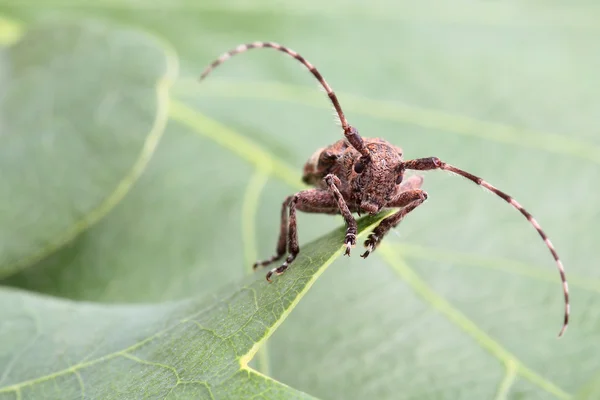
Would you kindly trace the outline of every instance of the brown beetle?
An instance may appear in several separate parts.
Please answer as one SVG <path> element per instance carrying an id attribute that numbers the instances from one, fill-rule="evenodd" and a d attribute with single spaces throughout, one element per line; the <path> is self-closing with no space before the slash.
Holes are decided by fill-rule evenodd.
<path id="1" fill-rule="evenodd" d="M 339 118 L 345 137 L 330 146 L 316 151 L 304 167 L 303 181 L 316 188 L 301 191 L 286 198 L 282 205 L 280 232 L 275 255 L 266 260 L 255 262 L 254 268 L 268 265 L 288 255 L 283 264 L 269 271 L 266 277 L 270 283 L 272 274 L 282 275 L 299 253 L 296 216 L 296 210 L 310 213 L 341 214 L 345 220 L 347 228 L 344 241 L 345 255 L 349 255 L 356 241 L 357 225 L 352 213 L 367 213 L 373 215 L 384 209 L 399 209 L 396 213 L 382 220 L 368 237 L 364 244 L 367 250 L 361 256 L 365 258 L 374 251 L 388 231 L 398 225 L 403 218 L 427 199 L 427 193 L 420 189 L 424 178 L 414 175 L 404 180 L 405 170 L 446 170 L 464 177 L 502 198 L 520 212 L 538 232 L 553 256 L 560 274 L 565 302 L 564 321 L 559 336 L 563 334 L 568 324 L 570 310 L 568 285 L 562 263 L 553 245 L 536 220 L 513 198 L 477 176 L 450 165 L 435 157 L 430 157 L 403 161 L 401 149 L 382 139 L 362 138 L 356 129 L 348 124 L 335 93 L 314 66 L 293 50 L 272 42 L 255 42 L 241 45 L 222 55 L 203 71 L 200 79 L 204 78 L 216 67 L 234 55 L 256 48 L 271 48 L 285 53 L 299 61 L 311 72 L 323 87 L 333 104 Z"/>

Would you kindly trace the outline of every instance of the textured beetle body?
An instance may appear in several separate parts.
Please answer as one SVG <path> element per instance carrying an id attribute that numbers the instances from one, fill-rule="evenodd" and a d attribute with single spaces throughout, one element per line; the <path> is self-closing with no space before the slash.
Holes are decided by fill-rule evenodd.
<path id="1" fill-rule="evenodd" d="M 272 274 L 282 275 L 300 252 L 297 228 L 296 212 L 331 214 L 341 214 L 346 224 L 346 234 L 343 243 L 346 255 L 350 255 L 351 248 L 356 244 L 357 224 L 352 213 L 363 213 L 376 214 L 386 207 L 398 210 L 384 219 L 372 230 L 364 244 L 367 249 L 361 257 L 366 258 L 374 251 L 385 235 L 427 199 L 427 193 L 420 189 L 423 180 L 419 175 L 404 179 L 405 170 L 423 171 L 432 170 L 447 171 L 463 177 L 501 198 L 522 214 L 541 237 L 555 260 L 562 284 L 564 299 L 564 320 L 559 336 L 563 334 L 568 325 L 570 311 L 568 286 L 563 265 L 554 246 L 533 216 L 511 196 L 495 187 L 480 177 L 446 163 L 434 156 L 403 161 L 401 149 L 380 138 L 362 138 L 357 129 L 349 124 L 343 112 L 339 101 L 333 90 L 315 67 L 295 51 L 274 42 L 254 42 L 241 45 L 223 54 L 203 71 L 201 79 L 205 78 L 212 70 L 233 56 L 251 49 L 271 48 L 286 54 L 303 64 L 318 81 L 333 104 L 343 130 L 344 138 L 327 147 L 317 150 L 304 166 L 303 181 L 316 188 L 301 191 L 286 198 L 282 204 L 280 230 L 275 255 L 265 260 L 255 262 L 254 267 L 269 265 L 289 254 L 283 263 L 267 273 L 266 278 L 270 283 Z"/>
<path id="2" fill-rule="evenodd" d="M 327 147 L 317 150 L 304 166 L 303 182 L 327 191 L 327 185 L 324 179 L 328 174 L 334 174 L 339 180 L 338 189 L 345 200 L 351 212 L 375 214 L 380 211 L 399 194 L 403 171 L 401 167 L 402 159 L 402 149 L 380 138 L 363 138 L 365 146 L 373 156 L 368 169 L 362 173 L 357 173 L 354 168 L 360 160 L 362 156 L 346 139 L 342 139 Z"/>

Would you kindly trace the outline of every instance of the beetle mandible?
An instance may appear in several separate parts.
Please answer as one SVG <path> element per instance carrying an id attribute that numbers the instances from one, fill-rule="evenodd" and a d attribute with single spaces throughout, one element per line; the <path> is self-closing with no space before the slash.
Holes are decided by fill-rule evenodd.
<path id="1" fill-rule="evenodd" d="M 273 274 L 282 275 L 299 254 L 296 215 L 297 210 L 309 213 L 342 214 L 347 227 L 344 241 L 345 255 L 350 255 L 351 249 L 356 244 L 357 225 L 352 213 L 374 215 L 385 209 L 399 209 L 395 213 L 383 219 L 369 235 L 364 244 L 367 250 L 360 256 L 366 258 L 373 252 L 386 234 L 401 222 L 404 217 L 427 199 L 427 193 L 421 189 L 423 178 L 419 176 L 404 177 L 406 170 L 445 170 L 461 176 L 488 190 L 503 199 L 522 214 L 540 235 L 555 260 L 561 279 L 565 304 L 564 319 L 559 335 L 563 336 L 568 324 L 570 311 L 568 286 L 563 265 L 555 248 L 537 221 L 513 198 L 479 177 L 446 163 L 435 157 L 429 157 L 403 161 L 401 149 L 380 138 L 362 138 L 357 130 L 348 123 L 335 93 L 316 68 L 297 52 L 274 42 L 255 42 L 241 45 L 223 54 L 206 68 L 201 75 L 201 81 L 215 68 L 233 56 L 252 49 L 271 48 L 289 55 L 304 65 L 314 76 L 325 90 L 336 111 L 343 130 L 344 138 L 327 147 L 317 150 L 304 166 L 303 181 L 316 188 L 301 191 L 285 199 L 282 205 L 280 231 L 275 255 L 263 261 L 256 261 L 254 268 L 269 265 L 289 254 L 283 263 L 267 272 L 266 279 L 270 282 Z"/>

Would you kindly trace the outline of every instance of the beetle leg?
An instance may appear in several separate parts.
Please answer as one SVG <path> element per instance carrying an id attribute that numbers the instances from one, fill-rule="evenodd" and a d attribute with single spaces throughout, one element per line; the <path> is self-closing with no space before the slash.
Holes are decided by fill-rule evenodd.
<path id="1" fill-rule="evenodd" d="M 333 174 L 328 174 L 324 179 L 324 180 L 333 196 L 346 223 L 347 227 L 346 234 L 344 242 L 346 249 L 344 254 L 350 256 L 351 248 L 356 244 L 357 224 L 345 200 L 341 194 L 337 186 L 341 185 L 339 178 Z"/>
<path id="2" fill-rule="evenodd" d="M 397 212 L 382 220 L 379 224 L 369 235 L 364 244 L 367 249 L 360 257 L 367 258 L 371 252 L 373 252 L 384 236 L 393 228 L 398 225 L 405 216 L 424 202 L 427 198 L 427 193 L 420 189 L 410 189 L 400 193 L 396 198 L 386 205 L 387 208 L 402 207 Z"/>
<path id="3" fill-rule="evenodd" d="M 255 267 L 260 265 L 265 266 L 279 259 L 285 254 L 286 248 L 286 238 L 287 244 L 288 256 L 282 265 L 269 271 L 267 275 L 267 280 L 270 281 L 270 277 L 274 274 L 281 275 L 289 266 L 294 260 L 299 252 L 299 248 L 297 231 L 296 210 L 311 213 L 335 214 L 339 212 L 335 198 L 330 192 L 318 189 L 308 189 L 287 198 L 282 205 L 281 223 L 280 234 L 277 246 L 277 251 L 276 255 L 267 260 L 255 263 Z M 289 206 L 289 223 L 287 211 Z"/>

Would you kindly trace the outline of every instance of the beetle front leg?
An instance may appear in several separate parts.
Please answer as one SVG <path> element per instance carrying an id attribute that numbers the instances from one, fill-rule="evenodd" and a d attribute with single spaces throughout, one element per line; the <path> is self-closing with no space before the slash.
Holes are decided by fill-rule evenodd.
<path id="1" fill-rule="evenodd" d="M 346 247 L 345 253 L 344 254 L 349 256 L 351 249 L 356 243 L 357 225 L 356 221 L 352 215 L 346 202 L 339 190 L 337 186 L 341 185 L 339 178 L 333 174 L 329 174 L 323 179 L 334 197 L 340 212 L 346 223 L 347 227 L 345 239 L 344 243 Z"/>
<path id="2" fill-rule="evenodd" d="M 400 210 L 388 217 L 382 220 L 379 224 L 369 235 L 364 244 L 367 249 L 360 257 L 367 258 L 371 252 L 373 252 L 387 232 L 399 224 L 404 217 L 424 202 L 427 198 L 427 193 L 420 189 L 412 189 L 400 193 L 396 199 L 391 202 L 386 206 L 387 208 L 402 207 Z"/>
<path id="3" fill-rule="evenodd" d="M 288 226 L 288 207 L 291 201 L 293 196 L 288 196 L 284 201 L 282 205 L 280 223 L 280 232 L 277 244 L 276 250 L 276 254 L 269 258 L 270 259 L 255 262 L 252 269 L 256 269 L 260 266 L 266 266 L 280 259 L 285 255 L 286 251 L 287 240 Z"/>
<path id="4" fill-rule="evenodd" d="M 315 213 L 332 214 L 337 213 L 337 204 L 333 195 L 328 191 L 316 189 L 309 189 L 298 193 L 288 198 L 283 204 L 281 226 L 280 237 L 277 252 L 281 249 L 285 252 L 285 236 L 287 233 L 287 247 L 289 254 L 284 263 L 280 266 L 269 271 L 265 277 L 270 283 L 272 274 L 281 275 L 285 271 L 298 255 L 299 249 L 297 229 L 296 210 L 311 213 Z M 284 215 L 287 206 L 289 206 L 289 221 Z M 281 258 L 277 254 L 275 257 Z"/>

